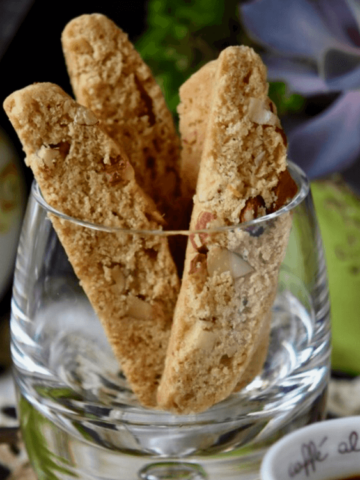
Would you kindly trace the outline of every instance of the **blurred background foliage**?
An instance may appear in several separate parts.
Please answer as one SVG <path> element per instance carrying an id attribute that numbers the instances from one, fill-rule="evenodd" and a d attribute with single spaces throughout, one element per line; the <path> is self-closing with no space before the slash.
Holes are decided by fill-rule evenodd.
<path id="1" fill-rule="evenodd" d="M 216 58 L 221 50 L 230 45 L 242 43 L 242 31 L 240 27 L 238 15 L 238 2 L 233 0 L 226 1 L 220 0 L 150 0 L 147 5 L 146 31 L 136 43 L 136 47 L 146 62 L 151 68 L 165 95 L 169 108 L 175 113 L 179 101 L 178 90 L 188 77 L 206 63 Z"/>
<path id="2" fill-rule="evenodd" d="M 179 88 L 186 80 L 192 74 L 209 61 L 216 59 L 220 52 L 228 46 L 244 44 L 254 46 L 242 27 L 240 17 L 238 0 L 151 0 L 147 3 L 146 30 L 135 45 L 142 57 L 151 68 L 164 93 L 168 106 L 176 117 L 176 108 L 179 103 Z M 305 102 L 304 98 L 297 94 L 289 94 L 285 82 L 271 82 L 269 88 L 269 95 L 277 106 L 279 114 L 283 115 L 290 112 L 299 112 L 303 110 Z"/>

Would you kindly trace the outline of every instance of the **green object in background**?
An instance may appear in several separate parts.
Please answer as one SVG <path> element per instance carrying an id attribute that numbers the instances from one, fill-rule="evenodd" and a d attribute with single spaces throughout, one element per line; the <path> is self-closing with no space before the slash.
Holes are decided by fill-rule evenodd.
<path id="1" fill-rule="evenodd" d="M 286 85 L 284 82 L 269 82 L 269 96 L 276 106 L 278 115 L 282 115 L 290 113 L 298 113 L 304 108 L 305 104 L 305 98 L 298 94 L 290 94 Z"/>
<path id="2" fill-rule="evenodd" d="M 148 3 L 147 28 L 145 32 L 136 43 L 136 47 L 143 59 L 150 67 L 165 96 L 168 107 L 175 114 L 179 99 L 178 91 L 180 86 L 196 71 L 207 62 L 216 58 L 221 50 L 227 46 L 241 44 L 241 30 L 238 15 L 238 0 L 189 0 L 185 2 L 181 0 L 150 0 Z"/>
<path id="3" fill-rule="evenodd" d="M 26 448 L 28 456 L 32 466 L 36 472 L 39 480 L 59 480 L 65 478 L 78 478 L 77 474 L 71 470 L 71 463 L 65 458 L 54 455 L 49 448 L 49 440 L 44 433 L 48 428 L 49 434 L 54 427 L 49 420 L 34 408 L 25 398 L 21 396 L 18 405 L 18 411 L 21 424 L 22 435 Z M 62 441 L 59 437 L 58 442 Z M 63 448 L 66 449 L 66 443 Z"/>
<path id="4" fill-rule="evenodd" d="M 342 181 L 319 181 L 312 183 L 312 191 L 325 249 L 328 272 L 330 292 L 333 342 L 332 365 L 333 370 L 340 370 L 352 374 L 360 375 L 360 198 L 354 195 Z"/>
<path id="5" fill-rule="evenodd" d="M 242 27 L 239 15 L 238 0 L 171 0 L 148 0 L 147 27 L 145 32 L 136 43 L 136 47 L 143 59 L 150 67 L 165 96 L 168 107 L 176 116 L 176 108 L 179 103 L 179 88 L 189 77 L 206 63 L 217 58 L 220 52 L 229 45 L 249 45 L 256 48 L 256 46 L 246 34 Z M 304 98 L 299 95 L 289 93 L 284 82 L 270 82 L 269 95 L 276 105 L 280 115 L 293 112 L 298 112 L 303 109 L 305 102 Z"/>

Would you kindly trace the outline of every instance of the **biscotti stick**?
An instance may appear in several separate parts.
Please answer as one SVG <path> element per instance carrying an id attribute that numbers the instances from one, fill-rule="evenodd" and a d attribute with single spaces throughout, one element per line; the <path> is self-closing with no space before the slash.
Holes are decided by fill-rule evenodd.
<path id="1" fill-rule="evenodd" d="M 20 138 L 26 153 L 26 164 L 31 167 L 45 199 L 51 206 L 69 216 L 108 227 L 149 230 L 160 229 L 162 220 L 153 203 L 135 182 L 133 170 L 120 146 L 108 137 L 92 112 L 74 101 L 56 85 L 45 83 L 30 86 L 12 94 L 4 101 L 4 108 Z M 101 321 L 109 341 L 134 392 L 142 404 L 150 406 L 155 405 L 155 393 L 162 370 L 179 284 L 174 264 L 170 255 L 166 239 L 158 236 L 149 236 L 118 232 L 111 233 L 84 227 L 51 214 L 53 225 L 85 292 Z"/>
<path id="2" fill-rule="evenodd" d="M 180 88 L 180 98 L 181 102 L 178 108 L 180 120 L 179 124 L 182 145 L 181 160 L 182 183 L 184 196 L 194 196 L 198 175 L 212 101 L 212 92 L 218 61 L 215 60 L 206 64 L 189 78 Z M 241 377 L 235 390 L 239 390 L 252 381 L 261 371 L 266 358 L 269 342 L 271 315 L 267 315 L 267 320 L 262 328 L 261 340 L 253 354 L 245 373 Z M 279 182 L 276 188 L 276 193 L 278 197 L 276 204 L 271 207 L 268 212 L 274 211 L 285 205 L 294 195 L 297 189 L 295 183 L 286 170 L 280 176 Z M 241 222 L 246 218 L 250 220 L 260 214 L 265 213 L 259 207 L 250 213 L 251 203 L 261 206 L 261 201 L 251 201 L 240 215 Z M 272 112 L 276 113 L 276 106 L 270 103 Z M 284 141 L 286 141 L 285 134 L 283 134 Z"/>
<path id="3" fill-rule="evenodd" d="M 162 407 L 180 413 L 200 412 L 227 397 L 246 374 L 249 362 L 260 342 L 263 329 L 268 327 L 267 317 L 276 294 L 278 270 L 285 253 L 291 225 L 291 213 L 285 213 L 253 232 L 234 228 L 215 234 L 194 234 L 188 243 L 183 280 L 174 316 L 174 321 L 163 375 L 158 392 L 158 401 Z M 272 211 L 278 206 L 278 186 L 286 174 L 286 151 L 285 140 L 277 117 L 271 110 L 271 104 L 267 97 L 266 70 L 259 57 L 248 47 L 230 47 L 221 53 L 215 74 L 210 113 L 203 150 L 191 224 L 191 230 L 238 224 Z"/>
<path id="4" fill-rule="evenodd" d="M 141 188 L 153 198 L 161 213 L 165 213 L 165 219 L 169 227 L 178 227 L 178 199 L 180 192 L 179 169 L 179 141 L 171 114 L 167 108 L 160 88 L 155 81 L 148 66 L 144 63 L 124 32 L 105 16 L 100 14 L 81 16 L 72 20 L 65 28 L 62 35 L 62 45 L 71 82 L 77 101 L 93 111 L 111 137 L 122 145 L 135 171 L 136 179 Z"/>
<path id="5" fill-rule="evenodd" d="M 217 68 L 218 62 L 215 60 L 206 64 L 189 78 L 180 88 L 179 93 L 181 102 L 178 107 L 179 119 L 179 127 L 181 135 L 181 142 L 182 146 L 181 155 L 181 170 L 182 186 L 184 198 L 192 198 L 195 193 L 198 176 L 205 138 L 208 121 L 211 108 L 212 94 L 212 90 L 214 86 L 214 78 Z M 262 328 L 262 333 L 257 347 L 254 352 L 246 370 L 235 390 L 239 390 L 252 381 L 261 371 L 267 355 L 269 340 L 271 315 L 268 315 L 267 320 Z"/>

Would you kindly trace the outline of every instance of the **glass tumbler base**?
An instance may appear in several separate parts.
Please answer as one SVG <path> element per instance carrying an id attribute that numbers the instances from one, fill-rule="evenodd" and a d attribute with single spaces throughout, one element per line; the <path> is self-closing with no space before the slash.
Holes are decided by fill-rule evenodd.
<path id="1" fill-rule="evenodd" d="M 323 418 L 327 388 L 324 388 L 313 401 L 299 409 L 296 417 L 290 416 L 289 421 L 273 432 L 271 437 L 262 442 L 255 439 L 246 445 L 228 452 L 206 456 L 190 456 L 182 458 L 156 458 L 146 453 L 133 455 L 123 450 L 118 452 L 112 448 L 105 448 L 95 444 L 97 440 L 86 436 L 86 428 L 82 433 L 83 439 L 79 438 L 57 424 L 57 419 L 48 417 L 51 412 L 47 407 L 42 411 L 41 405 L 33 406 L 19 391 L 19 404 L 21 423 L 25 443 L 31 461 L 39 480 L 68 480 L 72 478 L 88 480 L 176 480 L 220 480 L 254 480 L 258 478 L 261 461 L 270 445 L 287 433 L 295 429 Z"/>

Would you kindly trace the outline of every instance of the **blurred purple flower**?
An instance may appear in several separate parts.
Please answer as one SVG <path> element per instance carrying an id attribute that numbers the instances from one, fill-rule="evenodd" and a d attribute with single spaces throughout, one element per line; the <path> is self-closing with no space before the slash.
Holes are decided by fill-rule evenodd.
<path id="1" fill-rule="evenodd" d="M 335 172 L 353 173 L 359 169 L 360 145 L 360 0 L 256 0 L 241 5 L 240 10 L 244 25 L 250 37 L 266 49 L 263 59 L 268 67 L 269 80 L 285 82 L 291 92 L 298 93 L 307 96 L 328 93 L 340 93 L 332 104 L 319 114 L 298 124 L 287 131 L 289 138 L 289 157 L 302 166 L 312 179 Z M 354 180 L 352 173 L 350 181 L 360 187 L 360 176 Z"/>

